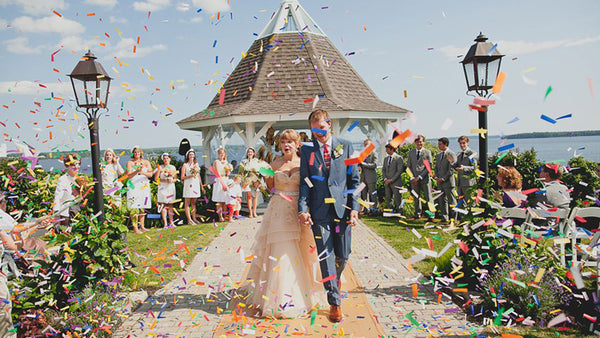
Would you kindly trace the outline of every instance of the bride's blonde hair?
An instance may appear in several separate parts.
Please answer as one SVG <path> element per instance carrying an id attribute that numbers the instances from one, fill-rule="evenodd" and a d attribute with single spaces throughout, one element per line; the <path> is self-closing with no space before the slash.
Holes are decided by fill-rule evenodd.
<path id="1" fill-rule="evenodd" d="M 287 129 L 283 131 L 278 135 L 279 137 L 278 143 L 280 144 L 283 140 L 291 141 L 299 145 L 300 141 L 300 134 L 295 130 L 291 129 Z M 298 146 L 297 153 L 298 157 L 300 154 L 300 146 Z"/>

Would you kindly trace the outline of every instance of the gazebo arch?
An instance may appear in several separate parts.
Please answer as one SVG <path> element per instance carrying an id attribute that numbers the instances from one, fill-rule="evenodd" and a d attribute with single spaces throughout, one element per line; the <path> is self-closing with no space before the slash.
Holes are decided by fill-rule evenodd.
<path id="1" fill-rule="evenodd" d="M 256 145 L 271 126 L 277 129 L 308 129 L 307 117 L 315 109 L 324 109 L 331 115 L 333 132 L 343 135 L 356 120 L 363 133 L 376 132 L 379 138 L 385 138 L 387 123 L 404 117 L 408 110 L 381 101 L 336 48 L 297 0 L 284 0 L 277 11 L 254 42 L 206 109 L 177 122 L 181 129 L 202 131 L 204 150 L 208 163 L 212 162 L 210 144 L 217 132 L 226 133 L 228 140 L 236 131 L 247 147 Z"/>

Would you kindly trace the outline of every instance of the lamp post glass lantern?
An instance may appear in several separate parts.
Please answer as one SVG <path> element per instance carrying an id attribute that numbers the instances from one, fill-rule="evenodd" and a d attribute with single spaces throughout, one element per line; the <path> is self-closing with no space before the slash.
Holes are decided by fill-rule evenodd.
<path id="1" fill-rule="evenodd" d="M 85 108 L 84 113 L 88 119 L 88 126 L 90 133 L 90 137 L 92 164 L 94 183 L 94 202 L 93 206 L 94 212 L 100 222 L 104 219 L 104 208 L 102 178 L 99 161 L 100 159 L 99 126 L 98 127 L 99 116 L 98 112 L 100 108 L 107 109 L 107 104 L 110 87 L 111 78 L 107 73 L 99 62 L 95 61 L 96 57 L 89 50 L 68 76 L 70 77 L 78 108 Z"/>
<path id="2" fill-rule="evenodd" d="M 488 41 L 487 37 L 480 32 L 475 41 L 476 43 L 472 45 L 462 61 L 463 69 L 467 86 L 467 92 L 475 92 L 480 96 L 484 97 L 488 96 L 488 91 L 492 89 L 500 70 L 501 62 L 503 55 L 498 50 L 496 45 Z M 488 150 L 487 139 L 484 134 L 479 133 L 479 164 L 480 170 L 484 172 L 484 182 L 488 175 L 488 163 L 487 156 Z M 478 119 L 479 129 L 488 130 L 487 123 L 487 106 L 483 106 L 481 111 L 478 112 Z"/>

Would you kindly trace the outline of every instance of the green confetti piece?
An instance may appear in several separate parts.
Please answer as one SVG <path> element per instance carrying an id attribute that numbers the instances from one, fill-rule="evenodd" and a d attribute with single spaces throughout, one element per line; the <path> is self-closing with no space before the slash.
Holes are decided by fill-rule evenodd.
<path id="1" fill-rule="evenodd" d="M 274 170 L 265 168 L 260 168 L 259 173 L 266 176 L 270 177 L 274 176 Z"/>
<path id="2" fill-rule="evenodd" d="M 511 278 L 505 277 L 505 281 L 506 280 L 522 287 L 525 288 L 527 287 L 525 283 L 512 279 Z"/>
<path id="3" fill-rule="evenodd" d="M 500 155 L 495 161 L 494 164 L 496 164 L 500 162 L 508 153 L 509 152 L 505 152 L 501 154 Z"/>
<path id="4" fill-rule="evenodd" d="M 504 308 L 500 308 L 498 312 L 496 317 L 494 319 L 494 325 L 496 326 L 500 326 L 502 318 L 502 314 L 504 313 Z"/>
<path id="5" fill-rule="evenodd" d="M 311 327 L 314 326 L 315 321 L 317 312 L 316 311 L 312 311 L 311 314 L 311 320 L 310 325 Z"/>
<path id="6" fill-rule="evenodd" d="M 413 311 L 409 312 L 405 317 L 414 325 L 418 327 L 419 325 L 420 327 L 420 323 L 413 318 L 412 315 L 414 313 L 414 309 Z"/>
<path id="7" fill-rule="evenodd" d="M 546 93 L 545 94 L 544 99 L 545 101 L 548 96 L 552 91 L 552 87 L 550 85 L 547 89 Z"/>

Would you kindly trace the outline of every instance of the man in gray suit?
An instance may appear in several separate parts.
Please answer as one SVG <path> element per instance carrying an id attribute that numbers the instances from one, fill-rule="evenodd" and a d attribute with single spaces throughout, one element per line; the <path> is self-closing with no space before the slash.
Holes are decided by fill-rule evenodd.
<path id="1" fill-rule="evenodd" d="M 440 196 L 438 205 L 441 212 L 442 222 L 449 222 L 449 206 L 456 206 L 456 200 L 454 196 L 455 182 L 453 164 L 456 158 L 455 153 L 449 149 L 449 141 L 447 137 L 443 137 L 438 140 L 438 148 L 442 151 L 436 156 L 435 171 L 435 179 L 437 183 L 437 187 L 441 190 L 442 194 Z"/>
<path id="2" fill-rule="evenodd" d="M 469 201 L 470 197 L 467 190 L 476 184 L 476 179 L 472 175 L 477 165 L 474 153 L 469 147 L 469 138 L 464 135 L 458 138 L 458 141 L 461 151 L 458 155 L 453 165 L 454 169 L 458 172 L 458 185 L 457 191 L 459 198 L 463 197 L 465 202 Z"/>
<path id="3" fill-rule="evenodd" d="M 378 198 L 377 197 L 377 190 L 376 186 L 377 180 L 377 174 L 376 170 L 377 166 L 377 155 L 376 151 L 372 151 L 364 160 L 363 162 L 359 164 L 361 169 L 361 173 L 360 178 L 361 182 L 365 184 L 365 187 L 362 191 L 362 198 L 364 201 L 375 202 L 375 207 L 377 207 Z M 369 138 L 364 141 L 364 147 L 367 148 L 372 142 Z"/>
<path id="4" fill-rule="evenodd" d="M 425 164 L 426 160 L 429 164 L 431 170 L 432 156 L 430 151 L 424 148 L 425 138 L 423 135 L 418 135 L 414 142 L 416 147 L 409 152 L 407 163 L 407 167 L 412 172 L 413 176 L 411 180 L 411 187 L 415 196 L 415 218 L 420 218 L 422 209 L 420 197 L 423 192 L 425 202 L 431 202 L 431 197 L 430 193 L 431 189 L 430 176 Z M 430 215 L 428 218 L 432 218 Z"/>
<path id="5" fill-rule="evenodd" d="M 387 208 L 392 209 L 392 212 L 399 212 L 401 207 L 401 202 L 402 198 L 399 189 L 402 185 L 401 175 L 404 170 L 404 160 L 400 155 L 396 153 L 396 149 L 388 143 L 385 147 L 388 155 L 384 160 L 382 171 L 382 176 L 383 176 L 386 199 Z M 393 203 L 392 200 L 392 195 L 393 197 Z"/>

